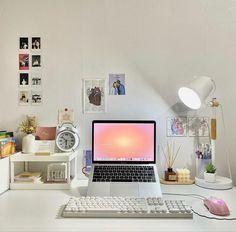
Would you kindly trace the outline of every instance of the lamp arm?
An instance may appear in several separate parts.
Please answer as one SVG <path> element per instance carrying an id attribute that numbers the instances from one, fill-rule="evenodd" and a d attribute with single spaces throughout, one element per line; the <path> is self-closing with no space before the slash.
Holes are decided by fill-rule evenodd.
<path id="1" fill-rule="evenodd" d="M 212 94 L 214 94 L 216 90 L 216 84 L 214 80 L 214 79 L 211 78 L 211 80 L 213 84 L 214 87 L 212 91 Z"/>

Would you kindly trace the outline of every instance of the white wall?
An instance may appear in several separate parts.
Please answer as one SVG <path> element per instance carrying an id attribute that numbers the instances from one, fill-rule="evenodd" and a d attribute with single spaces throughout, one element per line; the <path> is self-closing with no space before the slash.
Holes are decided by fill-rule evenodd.
<path id="1" fill-rule="evenodd" d="M 15 0 L 0 0 L 0 32 L 1 38 L 0 49 L 1 53 L 0 60 L 0 128 L 6 128 L 10 130 L 16 130 L 17 126 L 24 116 L 29 113 L 37 115 L 40 125 L 51 126 L 57 124 L 57 110 L 66 107 L 74 109 L 76 120 L 80 127 L 81 139 L 81 148 L 91 148 L 91 120 L 103 118 L 146 119 L 156 119 L 158 124 L 157 144 L 164 144 L 166 139 L 165 122 L 166 116 L 174 114 L 171 107 L 177 102 L 176 89 L 181 85 L 191 80 L 194 75 L 206 75 L 211 76 L 215 79 L 217 86 L 216 94 L 223 104 L 228 136 L 227 140 L 231 157 L 232 170 L 236 168 L 236 159 L 234 155 L 234 144 L 236 127 L 234 123 L 236 114 L 231 103 L 235 95 L 234 86 L 236 44 L 236 2 L 224 0 L 181 0 L 177 1 L 167 0 L 61 0 L 55 1 Z M 43 87 L 43 106 L 18 106 L 17 98 L 18 94 L 18 36 L 37 36 L 42 37 Z M 127 96 L 107 96 L 107 114 L 82 114 L 82 78 L 108 78 L 108 73 L 126 73 Z M 175 165 L 192 167 L 194 172 L 193 138 L 175 138 L 176 146 L 181 144 L 181 153 Z M 220 134 L 217 144 L 217 165 L 219 171 L 226 175 L 227 171 L 225 159 L 225 139 L 222 135 L 222 125 L 219 130 Z M 206 108 L 198 112 L 179 112 L 183 115 L 210 115 L 210 110 Z M 236 181 L 236 171 L 233 170 L 234 181 Z M 219 117 L 219 125 L 223 121 Z"/>

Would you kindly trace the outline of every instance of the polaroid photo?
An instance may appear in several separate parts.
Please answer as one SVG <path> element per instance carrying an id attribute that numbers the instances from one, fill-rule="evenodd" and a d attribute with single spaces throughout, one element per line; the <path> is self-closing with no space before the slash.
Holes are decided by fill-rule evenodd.
<path id="1" fill-rule="evenodd" d="M 167 117 L 166 123 L 167 127 L 166 129 L 168 138 L 169 137 L 183 137 L 187 136 L 187 117 L 171 116 L 172 117 Z"/>
<path id="2" fill-rule="evenodd" d="M 42 73 L 38 72 L 32 72 L 31 75 L 31 86 L 34 88 L 38 88 L 42 87 Z"/>
<path id="3" fill-rule="evenodd" d="M 105 84 L 105 79 L 84 79 L 83 82 L 83 112 L 86 113 L 103 113 L 106 111 Z"/>
<path id="4" fill-rule="evenodd" d="M 32 68 L 37 68 L 41 67 L 41 55 L 32 55 Z"/>
<path id="5" fill-rule="evenodd" d="M 29 54 L 19 54 L 19 70 L 29 70 Z"/>
<path id="6" fill-rule="evenodd" d="M 109 95 L 125 95 L 125 74 L 109 74 Z"/>
<path id="7" fill-rule="evenodd" d="M 29 105 L 30 101 L 30 91 L 25 91 L 21 90 L 23 91 L 19 91 L 19 105 L 25 106 Z"/>
<path id="8" fill-rule="evenodd" d="M 28 37 L 20 37 L 19 40 L 19 49 L 21 50 L 25 50 L 29 49 L 29 41 Z"/>
<path id="9" fill-rule="evenodd" d="M 35 105 L 35 106 L 43 104 L 42 103 L 42 91 L 31 91 L 31 105 Z"/>
<path id="10" fill-rule="evenodd" d="M 29 78 L 29 73 L 19 73 L 19 87 L 23 88 L 28 87 L 29 87 L 30 84 L 29 81 L 30 83 Z"/>
<path id="11" fill-rule="evenodd" d="M 40 50 L 41 48 L 41 38 L 39 37 L 32 37 L 32 50 Z"/>

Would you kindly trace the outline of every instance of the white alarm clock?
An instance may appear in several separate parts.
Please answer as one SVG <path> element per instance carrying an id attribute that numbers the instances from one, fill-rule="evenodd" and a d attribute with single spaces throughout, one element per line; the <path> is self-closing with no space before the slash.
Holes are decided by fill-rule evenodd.
<path id="1" fill-rule="evenodd" d="M 65 123 L 58 127 L 58 129 L 56 139 L 56 144 L 60 151 L 67 152 L 73 151 L 79 146 L 80 140 L 77 128 L 71 123 Z"/>

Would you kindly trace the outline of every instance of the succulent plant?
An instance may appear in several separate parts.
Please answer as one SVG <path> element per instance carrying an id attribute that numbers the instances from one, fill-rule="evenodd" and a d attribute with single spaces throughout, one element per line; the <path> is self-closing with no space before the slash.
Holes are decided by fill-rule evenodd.
<path id="1" fill-rule="evenodd" d="M 207 173 L 215 173 L 216 171 L 216 167 L 211 163 L 210 163 L 205 167 L 207 168 L 205 168 Z"/>

